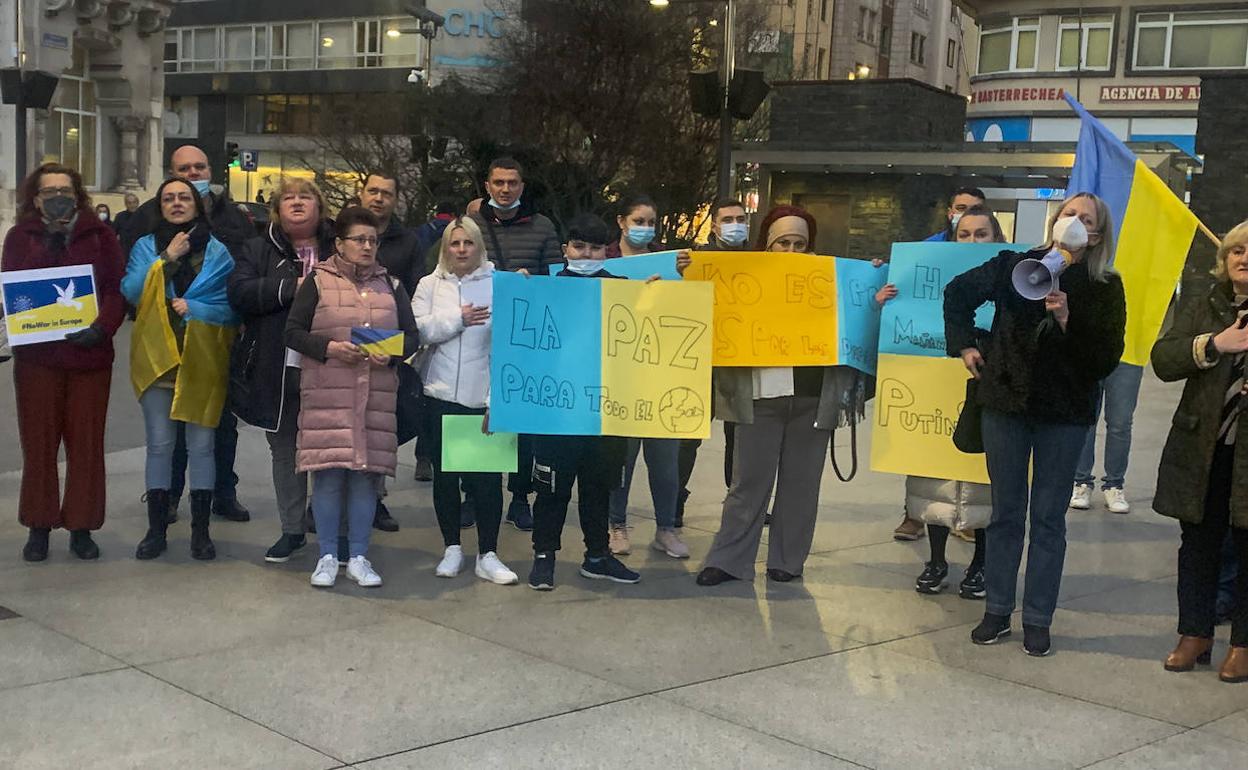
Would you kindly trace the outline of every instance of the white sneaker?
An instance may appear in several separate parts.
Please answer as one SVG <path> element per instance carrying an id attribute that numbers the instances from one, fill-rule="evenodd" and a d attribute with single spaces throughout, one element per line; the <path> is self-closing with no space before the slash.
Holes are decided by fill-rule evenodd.
<path id="1" fill-rule="evenodd" d="M 461 545 L 453 545 L 446 548 L 442 559 L 435 569 L 435 575 L 439 577 L 448 578 L 452 578 L 458 575 L 462 568 L 464 559 Z"/>
<path id="2" fill-rule="evenodd" d="M 362 587 L 376 587 L 382 585 L 382 579 L 374 570 L 370 562 L 363 556 L 356 556 L 349 560 L 346 570 L 347 576 Z"/>
<path id="3" fill-rule="evenodd" d="M 1104 490 L 1104 495 L 1107 508 L 1110 512 L 1118 514 L 1126 514 L 1130 512 L 1130 505 L 1127 500 L 1123 489 L 1119 488 L 1109 488 Z"/>
<path id="4" fill-rule="evenodd" d="M 319 587 L 334 587 L 338 571 L 338 562 L 336 556 L 331 554 L 323 556 L 319 559 L 310 580 L 312 586 Z"/>
<path id="5" fill-rule="evenodd" d="M 518 583 L 518 576 L 499 560 L 495 552 L 488 552 L 477 557 L 475 571 L 477 577 L 499 585 L 513 585 Z"/>
<path id="6" fill-rule="evenodd" d="M 1092 490 L 1092 485 L 1086 484 L 1078 484 L 1074 486 L 1069 505 L 1070 508 L 1080 510 L 1086 510 L 1090 509 Z"/>

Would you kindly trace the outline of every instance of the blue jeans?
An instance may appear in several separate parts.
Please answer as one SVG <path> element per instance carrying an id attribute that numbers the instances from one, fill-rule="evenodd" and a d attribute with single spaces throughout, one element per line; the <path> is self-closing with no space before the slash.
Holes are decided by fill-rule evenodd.
<path id="1" fill-rule="evenodd" d="M 1102 381 L 1097 397 L 1096 411 L 1098 423 L 1103 402 L 1107 433 L 1104 454 L 1104 475 L 1102 482 L 1102 489 L 1123 488 L 1127 471 L 1132 432 L 1133 414 L 1136 408 L 1144 370 L 1142 366 L 1120 363 L 1116 369 Z M 1093 424 L 1087 433 L 1075 475 L 1075 483 L 1093 485 L 1095 481 L 1093 473 L 1094 466 L 1097 424 Z"/>
<path id="2" fill-rule="evenodd" d="M 336 468 L 312 472 L 312 510 L 317 530 L 321 556 L 337 554 L 338 539 L 332 535 L 339 532 L 341 519 L 345 508 L 350 557 L 366 555 L 377 505 L 377 474 L 366 472 Z"/>
<path id="3" fill-rule="evenodd" d="M 215 429 L 173 420 L 170 416 L 174 393 L 172 388 L 152 386 L 143 393 L 139 400 L 144 418 L 146 449 L 145 481 L 147 489 L 169 490 L 171 485 L 173 457 L 179 425 L 185 428 L 191 490 L 213 490 L 215 481 L 214 437 Z"/>
<path id="4" fill-rule="evenodd" d="M 679 468 L 680 439 L 633 438 L 628 440 L 623 486 L 612 491 L 610 496 L 609 515 L 610 524 L 614 526 L 624 526 L 627 520 L 627 503 L 639 450 L 643 449 L 657 525 L 660 528 L 674 528 L 677 504 L 680 491 Z"/>
<path id="5" fill-rule="evenodd" d="M 983 437 L 992 489 L 993 516 L 985 534 L 987 539 L 985 574 L 987 593 L 986 612 L 998 615 L 1009 615 L 1015 608 L 1017 577 L 1022 555 L 1030 501 L 1030 537 L 1023 601 L 1023 624 L 1049 627 L 1057 604 L 1066 550 L 1066 513 L 1073 486 L 1075 467 L 1087 426 L 1045 423 L 986 409 L 983 413 Z M 1029 469 L 1033 471 L 1029 485 Z"/>

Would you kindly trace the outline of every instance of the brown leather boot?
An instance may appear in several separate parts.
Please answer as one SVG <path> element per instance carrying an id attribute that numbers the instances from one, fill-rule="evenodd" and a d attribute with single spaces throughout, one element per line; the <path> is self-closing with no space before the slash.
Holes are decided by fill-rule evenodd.
<path id="1" fill-rule="evenodd" d="M 1248 682 L 1248 647 L 1239 647 L 1233 646 L 1229 649 L 1228 654 L 1221 667 L 1219 677 L 1223 682 L 1234 683 Z"/>
<path id="2" fill-rule="evenodd" d="M 1213 644 L 1213 639 L 1209 639 L 1185 635 L 1180 637 L 1179 643 L 1166 659 L 1164 667 L 1167 671 L 1180 672 L 1191 671 L 1196 664 L 1208 665 L 1211 661 L 1211 652 Z"/>

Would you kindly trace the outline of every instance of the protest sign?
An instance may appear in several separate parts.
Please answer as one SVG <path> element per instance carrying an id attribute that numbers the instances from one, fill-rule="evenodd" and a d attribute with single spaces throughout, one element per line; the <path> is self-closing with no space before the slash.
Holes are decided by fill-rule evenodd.
<path id="1" fill-rule="evenodd" d="M 5 313 L 4 318 L 11 346 L 62 340 L 70 333 L 88 328 L 98 315 L 93 269 L 91 265 L 73 265 L 62 267 L 0 272 Z"/>
<path id="2" fill-rule="evenodd" d="M 478 415 L 443 415 L 441 440 L 441 470 L 451 472 L 517 472 L 517 437 L 515 433 L 494 432 L 487 434 L 481 432 L 483 418 Z"/>
<path id="3" fill-rule="evenodd" d="M 712 289 L 708 284 L 661 281 L 650 283 L 605 279 L 530 277 L 497 272 L 494 277 L 494 294 L 491 375 L 491 427 L 504 431 L 537 434 L 704 438 L 709 436 L 712 302 Z"/>
<path id="4" fill-rule="evenodd" d="M 636 280 L 644 280 L 656 275 L 665 280 L 681 280 L 681 276 L 676 268 L 677 251 L 672 250 L 634 256 L 613 258 L 606 265 L 607 271 L 613 275 Z"/>
<path id="5" fill-rule="evenodd" d="M 711 282 L 715 292 L 715 331 L 714 362 L 715 366 L 821 366 L 843 364 L 873 373 L 879 314 L 872 297 L 885 280 L 885 272 L 864 261 L 784 252 L 694 252 L 684 280 Z"/>

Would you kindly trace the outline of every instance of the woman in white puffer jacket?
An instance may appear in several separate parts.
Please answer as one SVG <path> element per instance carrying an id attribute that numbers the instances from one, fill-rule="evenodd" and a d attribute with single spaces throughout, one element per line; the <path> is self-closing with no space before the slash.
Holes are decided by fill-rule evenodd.
<path id="1" fill-rule="evenodd" d="M 486 256 L 481 231 L 474 221 L 464 216 L 451 221 L 442 236 L 438 267 L 418 283 L 412 302 L 422 344 L 428 346 L 420 370 L 433 420 L 432 447 L 434 507 L 446 549 L 435 575 L 450 578 L 459 574 L 464 560 L 461 545 L 461 484 L 475 502 L 478 527 L 478 553 L 474 574 L 483 579 L 503 586 L 517 583 L 517 577 L 495 555 L 502 514 L 501 474 L 447 472 L 441 466 L 443 415 L 478 415 L 485 419 L 489 403 L 492 287 L 493 266 Z"/>

